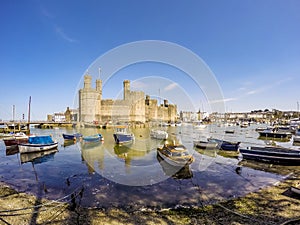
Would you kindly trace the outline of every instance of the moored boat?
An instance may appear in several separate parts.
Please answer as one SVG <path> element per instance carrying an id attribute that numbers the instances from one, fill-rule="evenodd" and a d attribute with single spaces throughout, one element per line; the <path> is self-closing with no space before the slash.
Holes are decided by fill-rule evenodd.
<path id="1" fill-rule="evenodd" d="M 292 137 L 292 133 L 287 131 L 282 131 L 277 128 L 272 128 L 274 129 L 267 129 L 263 131 L 259 131 L 259 133 L 260 137 L 273 138 L 288 139 Z"/>
<path id="2" fill-rule="evenodd" d="M 79 140 L 83 135 L 81 133 L 67 134 L 64 133 L 62 134 L 64 139 L 67 140 Z"/>
<path id="3" fill-rule="evenodd" d="M 166 131 L 162 130 L 151 130 L 150 133 L 150 137 L 161 140 L 166 140 L 168 137 L 168 133 Z"/>
<path id="4" fill-rule="evenodd" d="M 293 142 L 300 142 L 300 130 L 299 128 L 296 132 L 294 137 L 293 138 Z"/>
<path id="5" fill-rule="evenodd" d="M 134 141 L 134 134 L 130 133 L 127 128 L 126 126 L 120 126 L 116 127 L 116 130 L 114 134 L 113 135 L 114 139 L 116 144 L 123 144 L 130 143 Z"/>
<path id="6" fill-rule="evenodd" d="M 12 136 L 3 139 L 4 142 L 6 147 L 13 146 L 15 146 L 22 143 L 27 143 L 28 141 L 28 137 L 25 133 L 21 132 L 20 133 L 12 134 L 10 135 Z"/>
<path id="7" fill-rule="evenodd" d="M 300 151 L 292 149 L 280 147 L 266 147 L 250 146 L 252 147 L 244 148 L 240 148 L 239 150 L 243 157 L 243 159 L 248 159 L 252 160 L 265 161 L 282 164 L 299 165 L 300 165 Z"/>
<path id="8" fill-rule="evenodd" d="M 208 138 L 209 143 L 210 142 L 214 142 L 218 144 L 217 147 L 218 149 L 228 151 L 237 151 L 239 148 L 240 142 L 236 142 L 226 141 L 220 139 L 212 138 Z"/>
<path id="9" fill-rule="evenodd" d="M 99 142 L 104 140 L 104 137 L 100 134 L 97 134 L 93 135 L 87 136 L 83 136 L 83 138 L 82 138 L 84 142 Z"/>
<path id="10" fill-rule="evenodd" d="M 290 189 L 292 192 L 297 194 L 300 195 L 300 188 L 299 187 L 291 186 Z"/>
<path id="11" fill-rule="evenodd" d="M 157 148 L 157 152 L 161 158 L 162 158 L 168 163 L 171 165 L 175 166 L 179 166 L 183 167 L 183 166 L 191 164 L 194 160 L 194 158 L 188 151 L 184 145 L 178 144 L 165 144 L 162 146 Z"/>
<path id="12" fill-rule="evenodd" d="M 218 147 L 218 143 L 214 142 L 206 141 L 195 141 L 193 142 L 194 146 L 194 147 L 202 149 L 216 149 Z"/>
<path id="13" fill-rule="evenodd" d="M 225 130 L 225 133 L 230 134 L 232 134 L 236 131 L 232 130 Z"/>
<path id="14" fill-rule="evenodd" d="M 247 122 L 242 122 L 240 126 L 242 128 L 247 128 L 249 125 L 249 123 Z"/>
<path id="15" fill-rule="evenodd" d="M 38 152 L 43 151 L 50 150 L 58 147 L 58 142 L 53 141 L 51 137 L 52 136 L 34 136 L 28 138 L 28 143 L 22 143 L 18 145 L 19 149 L 19 152 L 22 153 Z"/>
<path id="16" fill-rule="evenodd" d="M 193 125 L 194 128 L 197 129 L 203 129 L 207 127 L 207 125 L 202 123 L 203 122 L 194 122 Z"/>

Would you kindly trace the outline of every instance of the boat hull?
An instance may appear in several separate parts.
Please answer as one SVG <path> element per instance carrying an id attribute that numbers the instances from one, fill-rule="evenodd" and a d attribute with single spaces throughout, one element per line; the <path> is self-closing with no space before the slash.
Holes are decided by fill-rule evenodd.
<path id="1" fill-rule="evenodd" d="M 171 165 L 175 167 L 179 167 L 180 168 L 185 166 L 191 164 L 190 160 L 176 161 L 175 161 L 171 159 L 165 155 L 160 151 L 158 149 L 158 155 L 166 162 Z"/>
<path id="2" fill-rule="evenodd" d="M 239 150 L 243 157 L 243 159 L 247 159 L 260 161 L 264 161 L 281 164 L 298 165 L 300 165 L 300 151 L 283 148 L 262 147 L 251 147 L 251 149 L 239 149 Z"/>
<path id="3" fill-rule="evenodd" d="M 17 138 L 13 137 L 11 138 L 7 138 L 3 139 L 3 140 L 5 144 L 5 146 L 12 146 L 17 145 L 23 143 L 28 143 L 28 137 L 21 138 Z"/>
<path id="4" fill-rule="evenodd" d="M 190 164 L 194 161 L 194 157 L 190 154 L 189 153 L 186 148 L 182 145 L 171 145 L 165 144 L 164 146 L 160 147 L 157 148 L 157 154 L 169 164 L 176 167 L 182 167 Z"/>
<path id="5" fill-rule="evenodd" d="M 300 135 L 296 135 L 298 136 L 294 136 L 293 141 L 296 142 L 300 142 Z"/>
<path id="6" fill-rule="evenodd" d="M 133 142 L 134 138 L 132 134 L 122 134 L 114 133 L 113 136 L 116 144 L 122 144 L 129 143 Z"/>
<path id="7" fill-rule="evenodd" d="M 284 133 L 286 132 L 259 132 L 260 137 L 273 138 L 282 139 L 286 139 L 291 138 L 292 134 L 288 132 Z"/>
<path id="8" fill-rule="evenodd" d="M 82 136 L 82 135 L 78 133 L 76 134 L 63 134 L 63 138 L 66 140 L 76 140 L 81 138 Z"/>
<path id="9" fill-rule="evenodd" d="M 210 142 L 215 142 L 219 145 L 217 146 L 220 150 L 229 151 L 238 151 L 240 143 L 241 142 L 234 142 L 224 141 L 220 139 L 210 138 L 207 140 Z"/>
<path id="10" fill-rule="evenodd" d="M 95 134 L 97 135 L 86 136 L 82 138 L 84 142 L 99 142 L 104 140 L 103 136 L 100 134 Z"/>
<path id="11" fill-rule="evenodd" d="M 36 152 L 45 151 L 57 148 L 58 147 L 58 143 L 56 142 L 52 143 L 46 144 L 29 144 L 31 143 L 25 144 L 20 144 L 18 145 L 20 154 L 21 153 L 29 153 Z"/>
<path id="12" fill-rule="evenodd" d="M 194 145 L 196 148 L 205 149 L 216 149 L 218 145 L 218 143 L 212 142 L 198 141 L 194 141 Z"/>
<path id="13" fill-rule="evenodd" d="M 300 188 L 292 186 L 291 185 L 290 189 L 292 192 L 297 194 L 300 195 Z"/>

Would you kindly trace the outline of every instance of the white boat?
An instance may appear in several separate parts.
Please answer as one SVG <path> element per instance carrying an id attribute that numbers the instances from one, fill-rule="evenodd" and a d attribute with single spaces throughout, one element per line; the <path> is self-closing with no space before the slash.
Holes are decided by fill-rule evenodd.
<path id="1" fill-rule="evenodd" d="M 20 154 L 21 153 L 27 153 L 36 152 L 45 151 L 57 148 L 58 146 L 58 142 L 54 142 L 50 136 L 32 136 L 34 137 L 29 137 L 28 142 L 29 143 L 22 143 L 18 145 Z"/>
<path id="2" fill-rule="evenodd" d="M 164 140 L 166 140 L 168 137 L 168 133 L 166 131 L 160 130 L 151 130 L 150 133 L 150 137 L 157 139 Z"/>
<path id="3" fill-rule="evenodd" d="M 250 125 L 249 124 L 248 122 L 241 122 L 243 123 L 239 126 L 242 128 L 246 128 Z"/>
<path id="4" fill-rule="evenodd" d="M 199 123 L 200 124 L 194 124 L 194 128 L 199 129 L 203 129 L 207 127 L 207 125 Z"/>
<path id="5" fill-rule="evenodd" d="M 57 148 L 58 147 L 58 143 L 56 142 L 52 143 L 46 144 L 28 144 L 30 143 L 24 144 L 20 144 L 18 145 L 20 154 L 21 153 L 27 153 L 36 152 L 45 151 Z"/>
<path id="6" fill-rule="evenodd" d="M 291 185 L 290 190 L 295 193 L 300 195 L 300 188 L 298 187 L 292 186 Z"/>
<path id="7" fill-rule="evenodd" d="M 176 126 L 182 126 L 182 123 L 180 122 L 176 122 Z"/>
<path id="8" fill-rule="evenodd" d="M 179 167 L 182 167 L 190 164 L 194 161 L 194 157 L 189 153 L 185 146 L 184 146 L 180 144 L 165 144 L 161 147 L 158 147 L 157 150 L 158 155 L 168 163 L 171 165 Z"/>
<path id="9" fill-rule="evenodd" d="M 296 132 L 294 137 L 293 138 L 293 142 L 300 142 L 300 130 L 299 128 Z"/>

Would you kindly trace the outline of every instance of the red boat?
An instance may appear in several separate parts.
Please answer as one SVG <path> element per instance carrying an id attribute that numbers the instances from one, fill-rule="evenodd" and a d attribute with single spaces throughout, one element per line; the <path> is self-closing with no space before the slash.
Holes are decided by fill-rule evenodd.
<path id="1" fill-rule="evenodd" d="M 6 147 L 13 146 L 15 146 L 22 143 L 27 143 L 28 141 L 28 136 L 25 134 L 21 132 L 21 133 L 12 134 L 12 136 L 10 137 L 4 138 L 3 140 L 5 144 Z"/>

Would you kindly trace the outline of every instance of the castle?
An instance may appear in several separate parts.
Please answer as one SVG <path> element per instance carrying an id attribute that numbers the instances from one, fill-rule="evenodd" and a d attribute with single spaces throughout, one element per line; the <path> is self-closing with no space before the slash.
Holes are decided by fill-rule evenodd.
<path id="1" fill-rule="evenodd" d="M 123 81 L 123 100 L 102 99 L 102 80 L 96 80 L 96 88 L 92 88 L 91 84 L 92 78 L 90 75 L 84 75 L 84 87 L 79 90 L 79 122 L 92 123 L 106 123 L 110 121 L 114 123 L 119 122 L 139 122 L 146 123 L 144 122 L 154 121 L 175 122 L 177 118 L 177 105 L 169 104 L 166 99 L 162 105 L 158 105 L 156 99 L 150 99 L 150 96 L 141 91 L 130 91 L 130 81 L 128 80 Z"/>

